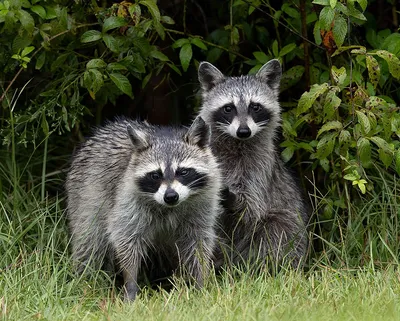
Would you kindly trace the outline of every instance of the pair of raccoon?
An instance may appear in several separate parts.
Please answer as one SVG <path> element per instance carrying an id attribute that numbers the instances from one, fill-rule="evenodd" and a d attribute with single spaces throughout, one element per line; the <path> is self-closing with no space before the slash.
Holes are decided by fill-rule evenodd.
<path id="1" fill-rule="evenodd" d="M 212 64 L 206 62 L 200 63 L 199 74 L 203 101 L 200 114 L 189 129 L 154 126 L 130 120 L 120 119 L 97 130 L 75 155 L 66 182 L 69 224 L 72 234 L 72 252 L 80 273 L 90 265 L 112 271 L 118 268 L 123 272 L 125 299 L 133 301 L 138 291 L 138 275 L 150 265 L 158 269 L 180 269 L 200 287 L 211 266 L 219 267 L 225 263 L 236 264 L 250 260 L 265 260 L 268 256 L 277 261 L 288 257 L 295 266 L 300 263 L 306 252 L 307 239 L 305 226 L 309 216 L 301 193 L 280 159 L 274 144 L 281 117 L 278 99 L 281 68 L 279 61 L 271 59 L 254 76 L 226 77 Z"/>

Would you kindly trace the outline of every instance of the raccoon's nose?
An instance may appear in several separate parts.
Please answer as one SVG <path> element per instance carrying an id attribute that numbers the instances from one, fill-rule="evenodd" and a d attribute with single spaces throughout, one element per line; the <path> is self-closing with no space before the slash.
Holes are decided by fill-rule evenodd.
<path id="1" fill-rule="evenodd" d="M 165 194 L 164 195 L 164 200 L 166 204 L 170 205 L 174 205 L 178 202 L 179 198 L 179 194 L 176 191 L 172 190 L 167 190 Z"/>
<path id="2" fill-rule="evenodd" d="M 239 138 L 247 138 L 251 136 L 251 132 L 250 128 L 246 126 L 247 127 L 239 127 L 237 131 L 237 133 L 236 133 Z"/>

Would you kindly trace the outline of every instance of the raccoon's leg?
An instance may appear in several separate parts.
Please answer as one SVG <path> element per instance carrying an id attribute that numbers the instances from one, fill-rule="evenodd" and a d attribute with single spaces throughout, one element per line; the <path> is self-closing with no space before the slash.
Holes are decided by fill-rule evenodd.
<path id="1" fill-rule="evenodd" d="M 100 214 L 97 208 L 92 209 L 88 208 L 78 208 L 75 213 L 71 215 L 70 224 L 72 235 L 72 255 L 76 271 L 80 274 L 83 273 L 88 266 L 96 270 L 101 268 L 107 252 L 108 246 L 105 230 L 101 222 L 98 218 Z"/>
<path id="2" fill-rule="evenodd" d="M 179 267 L 185 276 L 189 277 L 189 279 L 194 280 L 196 288 L 200 288 L 203 287 L 205 277 L 209 274 L 211 264 L 211 260 L 215 242 L 214 237 L 209 238 L 202 235 L 197 234 L 195 235 L 187 236 L 177 242 L 177 246 L 179 261 Z M 214 233 L 206 233 L 212 235 Z"/>
<path id="3" fill-rule="evenodd" d="M 226 212 L 231 212 L 235 207 L 235 203 L 237 199 L 237 195 L 230 190 L 229 187 L 225 187 L 225 188 L 221 190 L 221 199 L 220 203 L 223 208 Z"/>
<path id="4" fill-rule="evenodd" d="M 258 254 L 264 256 L 271 256 L 274 261 L 282 263 L 282 262 L 289 263 L 294 267 L 298 267 L 305 254 L 307 245 L 307 239 L 306 228 L 300 216 L 288 210 L 285 210 L 270 210 L 264 219 L 259 222 L 255 230 L 255 239 L 258 246 Z"/>
<path id="5" fill-rule="evenodd" d="M 116 255 L 119 261 L 119 265 L 121 266 L 124 282 L 124 299 L 127 301 L 133 301 L 136 297 L 139 290 L 138 283 L 138 276 L 142 263 L 143 259 L 146 255 L 145 248 L 140 242 L 137 242 L 132 244 L 122 244 L 115 246 L 116 250 Z"/>

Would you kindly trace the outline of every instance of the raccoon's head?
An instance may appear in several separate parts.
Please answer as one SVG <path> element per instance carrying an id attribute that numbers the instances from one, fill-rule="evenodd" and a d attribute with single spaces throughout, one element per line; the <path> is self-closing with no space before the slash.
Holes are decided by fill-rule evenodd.
<path id="1" fill-rule="evenodd" d="M 279 86 L 282 73 L 280 64 L 278 60 L 274 59 L 265 64 L 254 76 L 226 77 L 214 66 L 207 62 L 202 62 L 199 67 L 198 75 L 202 90 L 203 102 L 200 114 L 208 124 L 211 124 L 214 130 L 227 134 L 239 140 L 246 140 L 252 138 L 260 132 L 268 131 L 273 135 L 280 122 L 280 107 L 278 102 Z"/>
<path id="2" fill-rule="evenodd" d="M 133 179 L 136 185 L 135 189 L 143 199 L 151 203 L 157 203 L 169 207 L 177 206 L 189 198 L 193 199 L 214 188 L 218 190 L 219 186 L 212 186 L 218 181 L 218 177 L 213 178 L 217 170 L 217 165 L 209 147 L 210 139 L 210 128 L 199 116 L 188 130 L 168 127 L 162 128 L 151 127 L 154 131 L 138 130 L 129 125 L 127 130 L 135 150 L 133 169 Z"/>

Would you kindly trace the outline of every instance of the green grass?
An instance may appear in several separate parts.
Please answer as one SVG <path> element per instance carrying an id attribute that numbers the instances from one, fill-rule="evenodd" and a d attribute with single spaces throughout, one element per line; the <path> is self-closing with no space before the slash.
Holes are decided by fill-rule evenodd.
<path id="1" fill-rule="evenodd" d="M 369 239 L 364 250 L 357 252 L 361 258 L 363 251 L 369 253 L 363 268 L 350 267 L 354 259 L 349 253 L 356 253 L 358 230 L 354 227 L 351 233 L 347 230 L 341 245 L 324 239 L 324 254 L 311 259 L 307 273 L 284 269 L 272 277 L 267 272 L 254 275 L 240 271 L 226 272 L 218 277 L 212 276 L 201 291 L 190 288 L 180 282 L 169 292 L 145 289 L 133 304 L 124 304 L 119 292 L 111 286 L 110 280 L 100 273 L 88 279 L 80 279 L 74 275 L 68 250 L 68 238 L 62 200 L 56 197 L 49 201 L 41 202 L 41 184 L 27 192 L 20 188 L 17 193 L 3 194 L 0 199 L 0 315 L 3 320 L 219 320 L 396 320 L 400 315 L 400 274 L 397 270 L 397 259 L 389 261 L 390 257 L 397 254 L 395 244 L 382 243 L 383 238 L 376 235 Z M 376 220 L 377 203 L 385 207 L 389 205 L 383 200 L 376 201 L 363 205 L 361 215 Z M 364 232 L 383 231 L 382 212 L 379 222 L 369 229 L 362 227 Z M 390 224 L 386 221 L 386 228 L 398 228 Z M 386 249 L 386 255 L 376 249 Z M 19 197 L 15 203 L 12 197 Z"/>

